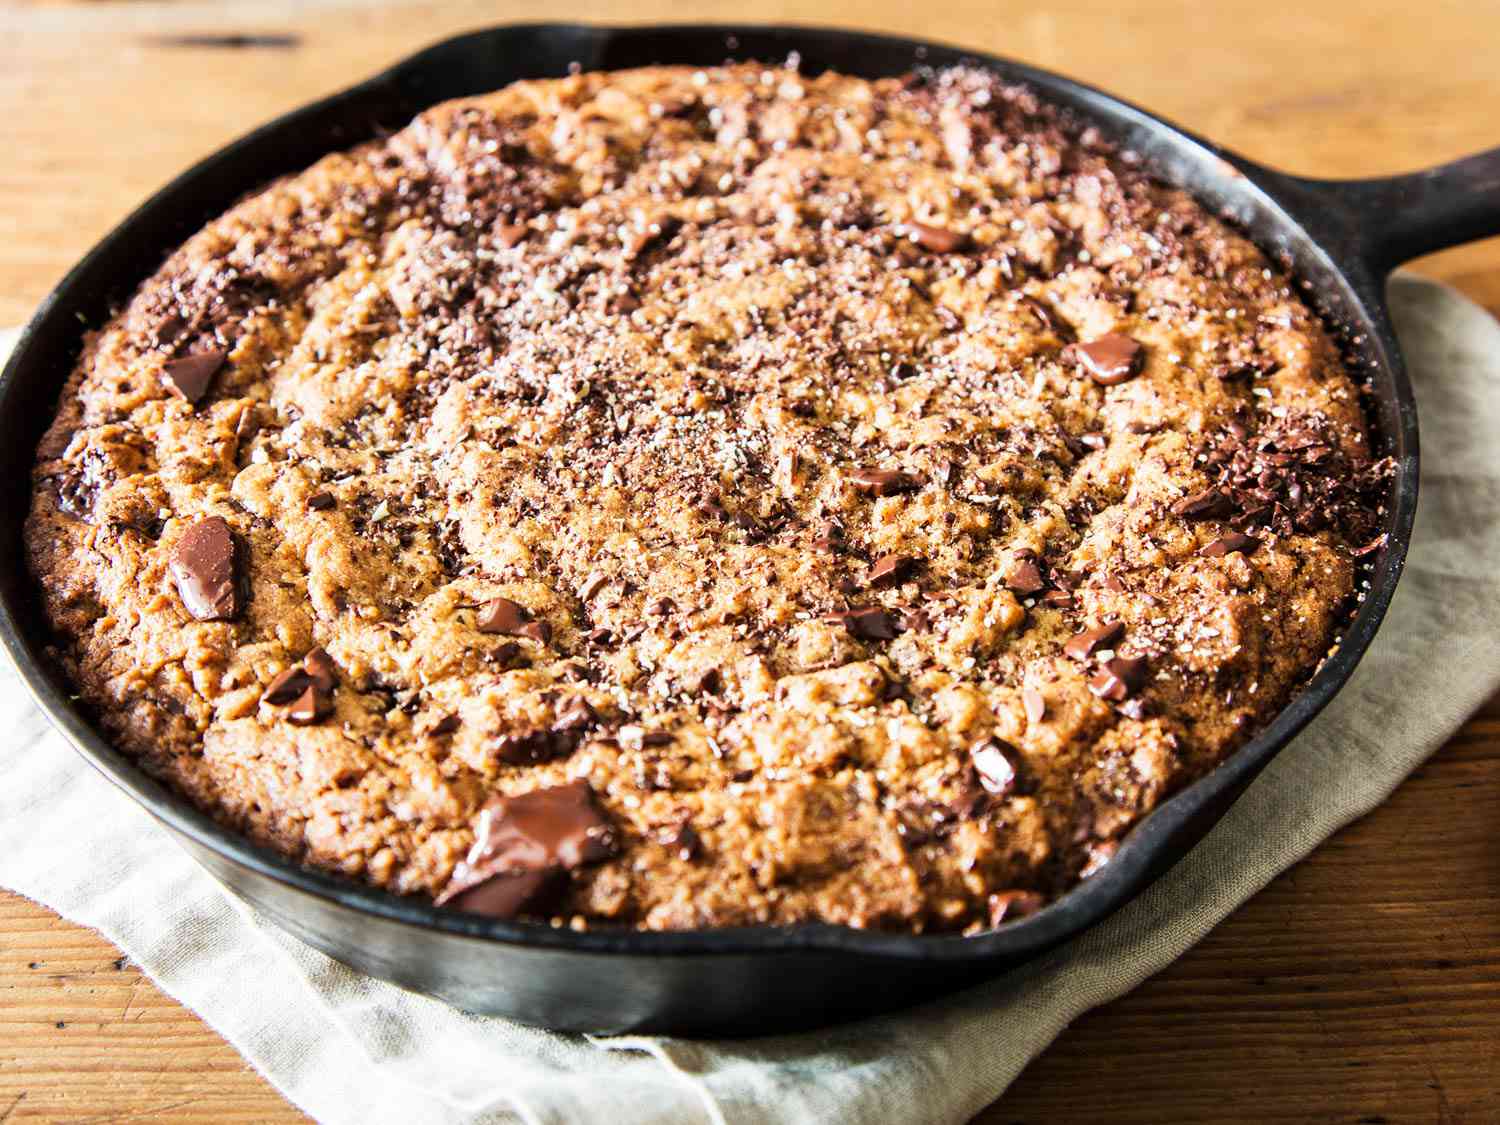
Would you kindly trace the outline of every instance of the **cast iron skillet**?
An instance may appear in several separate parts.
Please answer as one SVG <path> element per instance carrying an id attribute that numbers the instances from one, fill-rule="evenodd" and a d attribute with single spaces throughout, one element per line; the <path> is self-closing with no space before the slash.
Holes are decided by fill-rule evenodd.
<path id="1" fill-rule="evenodd" d="M 0 412 L 8 431 L 0 456 L 0 635 L 30 689 L 53 721 L 92 764 L 155 816 L 205 868 L 284 929 L 351 966 L 463 1007 L 561 1029 L 743 1036 L 806 1027 L 889 1009 L 1021 964 L 1105 917 L 1182 856 L 1346 681 L 1376 632 L 1402 569 L 1416 508 L 1418 440 L 1413 398 L 1383 298 L 1383 278 L 1395 264 L 1430 250 L 1500 232 L 1500 149 L 1411 176 L 1343 183 L 1304 180 L 1265 169 L 1085 85 L 1019 64 L 947 46 L 833 30 L 759 26 L 605 28 L 528 24 L 475 32 L 434 46 L 364 83 L 262 127 L 178 177 L 107 236 L 52 292 L 27 329 L 0 380 Z M 1295 272 L 1370 381 L 1373 412 L 1397 471 L 1385 525 L 1388 541 L 1371 565 L 1370 588 L 1336 653 L 1273 723 L 1216 769 L 1144 819 L 1101 872 L 1032 917 L 975 937 L 867 933 L 836 927 L 752 928 L 693 933 L 575 932 L 443 911 L 295 865 L 224 830 L 138 770 L 94 730 L 42 656 L 46 637 L 20 544 L 33 452 L 80 346 L 83 324 L 96 325 L 181 241 L 252 188 L 407 121 L 437 101 L 499 88 L 515 79 L 561 75 L 575 62 L 588 71 L 664 63 L 707 65 L 732 57 L 779 61 L 795 50 L 808 74 L 830 69 L 867 77 L 895 75 L 922 64 L 977 63 L 1080 112 L 1144 157 L 1151 170 L 1223 212 Z"/>

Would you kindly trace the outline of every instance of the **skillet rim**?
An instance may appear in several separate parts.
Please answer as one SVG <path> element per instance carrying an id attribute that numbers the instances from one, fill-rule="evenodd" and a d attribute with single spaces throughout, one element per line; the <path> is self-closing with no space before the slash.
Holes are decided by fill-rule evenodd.
<path id="1" fill-rule="evenodd" d="M 18 566 L 20 581 L 0 586 L 0 637 L 26 687 L 51 722 L 86 760 L 166 827 L 231 864 L 343 909 L 488 945 L 643 956 L 713 956 L 815 951 L 948 963 L 1024 959 L 1086 929 L 1140 893 L 1159 872 L 1191 848 L 1168 849 L 1185 824 L 1246 784 L 1342 689 L 1376 635 L 1404 566 L 1416 510 L 1418 451 L 1415 401 L 1382 298 L 1351 225 L 1309 183 L 1274 172 L 1091 85 L 1011 59 L 936 41 L 798 24 L 608 24 L 533 22 L 489 26 L 450 37 L 407 56 L 362 82 L 288 111 L 205 157 L 152 194 L 87 253 L 46 297 L 18 339 L 0 380 L 0 418 L 11 408 L 36 338 L 53 317 L 69 317 L 69 298 L 98 263 L 125 253 L 136 229 L 174 201 L 175 195 L 228 168 L 257 144 L 299 128 L 343 104 L 397 92 L 458 50 L 487 41 L 558 35 L 591 47 L 596 60 L 613 45 L 632 40 L 691 40 L 736 38 L 781 44 L 780 53 L 813 44 L 905 51 L 916 64 L 974 63 L 1033 89 L 1099 125 L 1126 148 L 1129 130 L 1164 143 L 1158 156 L 1182 156 L 1199 165 L 1214 161 L 1224 183 L 1249 184 L 1273 234 L 1302 236 L 1325 278 L 1309 297 L 1328 321 L 1323 299 L 1343 285 L 1342 301 L 1364 318 L 1363 365 L 1377 389 L 1382 439 L 1400 452 L 1387 521 L 1387 542 L 1370 569 L 1365 599 L 1345 627 L 1338 646 L 1276 717 L 1205 776 L 1180 790 L 1131 828 L 1111 862 L 1030 917 L 975 935 L 886 932 L 817 924 L 657 932 L 607 928 L 578 932 L 537 922 L 507 921 L 451 911 L 304 866 L 221 826 L 136 766 L 89 723 L 24 623 L 25 612 L 12 602 L 35 586 L 23 559 L 0 560 L 0 569 Z M 258 174 L 236 173 L 244 192 L 270 179 L 262 166 Z M 1169 182 L 1181 182 L 1148 156 L 1146 166 Z M 1183 184 L 1206 207 L 1206 184 Z M 873 69 L 842 68 L 845 72 L 873 77 Z M 345 148 L 366 138 L 352 137 L 339 142 Z M 1266 238 L 1249 236 L 1269 254 Z"/>

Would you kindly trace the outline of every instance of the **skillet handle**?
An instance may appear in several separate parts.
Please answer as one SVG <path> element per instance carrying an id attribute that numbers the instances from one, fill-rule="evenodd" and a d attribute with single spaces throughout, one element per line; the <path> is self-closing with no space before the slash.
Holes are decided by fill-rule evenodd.
<path id="1" fill-rule="evenodd" d="M 1427 253 L 1500 234 L 1500 147 L 1423 171 L 1390 177 L 1350 181 L 1304 181 L 1304 185 L 1331 202 L 1337 201 L 1352 232 L 1356 251 L 1379 277 L 1398 265 Z"/>

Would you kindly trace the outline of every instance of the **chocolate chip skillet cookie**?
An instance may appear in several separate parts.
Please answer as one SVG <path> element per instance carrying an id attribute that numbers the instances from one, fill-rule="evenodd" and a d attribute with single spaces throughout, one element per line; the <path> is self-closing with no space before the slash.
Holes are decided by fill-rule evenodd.
<path id="1" fill-rule="evenodd" d="M 459 909 L 573 925 L 677 929 L 808 920 L 917 931 L 977 930 L 1023 916 L 1108 862 L 1124 832 L 1173 791 L 1208 770 L 1279 710 L 1331 647 L 1356 588 L 1357 557 L 1376 543 L 1386 472 L 1372 456 L 1356 386 L 1322 324 L 1260 250 L 1087 128 L 992 75 L 960 69 L 873 82 L 777 65 L 580 74 L 437 106 L 400 131 L 270 185 L 194 235 L 88 343 L 38 455 L 26 543 L 65 672 L 116 744 L 225 824 L 300 861 Z"/>

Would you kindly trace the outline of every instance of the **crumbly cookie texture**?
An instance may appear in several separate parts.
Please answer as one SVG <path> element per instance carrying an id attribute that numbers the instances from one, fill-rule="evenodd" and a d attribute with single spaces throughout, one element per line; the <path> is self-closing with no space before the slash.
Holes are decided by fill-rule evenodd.
<path id="1" fill-rule="evenodd" d="M 1142 815 L 1223 758 L 1277 711 L 1329 650 L 1356 587 L 1357 557 L 1378 535 L 1382 475 L 1370 452 L 1357 389 L 1324 327 L 1265 255 L 1202 208 L 1027 91 L 965 69 L 872 82 L 776 65 L 651 69 L 532 82 L 431 109 L 403 130 L 270 185 L 193 236 L 88 343 L 38 455 L 27 543 L 63 667 L 117 744 L 227 825 L 302 862 L 463 908 L 659 930 L 806 920 L 921 931 L 976 930 L 1023 915 L 1099 869 Z"/>

